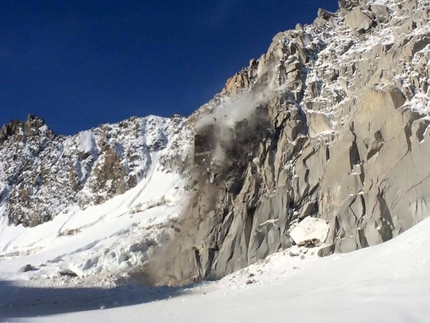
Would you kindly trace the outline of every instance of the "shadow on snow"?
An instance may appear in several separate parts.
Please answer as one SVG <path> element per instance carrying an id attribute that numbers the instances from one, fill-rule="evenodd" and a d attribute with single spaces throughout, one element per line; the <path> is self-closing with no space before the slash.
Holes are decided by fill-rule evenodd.
<path id="1" fill-rule="evenodd" d="M 127 306 L 140 304 L 167 299 L 173 297 L 187 294 L 192 286 L 178 287 L 170 287 L 166 286 L 156 287 L 147 287 L 140 285 L 124 285 L 109 289 L 101 288 L 86 288 L 72 287 L 56 288 L 30 287 L 22 286 L 10 281 L 0 281 L 0 322 L 6 319 L 6 321 L 18 318 L 27 318 L 39 316 L 46 316 L 73 312 L 94 310 L 102 308 L 109 308 Z"/>

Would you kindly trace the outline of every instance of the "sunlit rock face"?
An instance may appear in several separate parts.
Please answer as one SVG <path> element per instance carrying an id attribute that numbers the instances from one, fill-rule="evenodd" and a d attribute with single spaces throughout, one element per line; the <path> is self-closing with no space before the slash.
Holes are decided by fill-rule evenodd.
<path id="1" fill-rule="evenodd" d="M 388 1 L 339 1 L 340 9 L 334 14 L 321 9 L 313 24 L 302 26 L 276 35 L 266 53 L 228 80 L 221 93 L 189 118 L 195 129 L 194 167 L 192 172 L 195 194 L 183 219 L 183 229 L 163 253 L 163 258 L 149 270 L 156 283 L 178 284 L 205 279 L 217 279 L 264 258 L 270 254 L 296 244 L 290 233 L 305 219 L 311 217 L 325 220 L 328 230 L 323 239 L 310 242 L 325 246 L 322 256 L 334 251 L 347 252 L 390 240 L 429 215 L 429 188 L 430 168 L 425 162 L 430 158 L 429 117 L 428 60 L 430 49 L 429 1 Z"/>

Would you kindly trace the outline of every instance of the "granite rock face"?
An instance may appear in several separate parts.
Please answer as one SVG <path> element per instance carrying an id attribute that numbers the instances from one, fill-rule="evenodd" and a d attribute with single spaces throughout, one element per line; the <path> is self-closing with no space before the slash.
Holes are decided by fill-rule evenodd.
<path id="1" fill-rule="evenodd" d="M 430 49 L 430 1 L 387 1 L 375 3 L 371 1 L 340 1 L 340 9 L 334 14 L 320 9 L 315 23 L 277 34 L 267 52 L 229 80 L 220 94 L 188 119 L 195 129 L 195 150 L 192 174 L 195 186 L 195 195 L 183 217 L 183 227 L 169 246 L 160 252 L 164 255 L 147 267 L 151 283 L 176 285 L 204 279 L 217 279 L 264 258 L 268 255 L 296 244 L 290 232 L 310 216 L 324 222 L 328 229 L 325 240 L 314 242 L 324 247 L 319 254 L 324 256 L 334 252 L 348 252 L 387 241 L 413 226 L 430 214 L 429 165 L 430 153 L 428 68 Z"/>

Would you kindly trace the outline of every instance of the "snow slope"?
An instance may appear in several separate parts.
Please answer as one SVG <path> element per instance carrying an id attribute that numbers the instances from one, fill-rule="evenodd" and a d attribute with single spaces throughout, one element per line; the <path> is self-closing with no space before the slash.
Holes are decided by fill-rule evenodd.
<path id="1" fill-rule="evenodd" d="M 100 205 L 90 207 L 84 210 L 74 207 L 59 215 L 51 221 L 33 228 L 27 228 L 8 224 L 8 218 L 0 215 L 0 279 L 22 279 L 26 280 L 47 279 L 56 279 L 60 271 L 71 270 L 81 278 L 98 274 L 102 274 L 93 278 L 102 281 L 106 278 L 103 274 L 116 274 L 144 263 L 150 255 L 153 247 L 158 245 L 168 237 L 168 230 L 162 229 L 161 225 L 178 216 L 186 202 L 185 181 L 179 174 L 161 171 L 154 166 L 135 188 Z M 19 269 L 28 264 L 38 270 L 19 274 Z"/>
<path id="2" fill-rule="evenodd" d="M 120 289 L 86 291 L 77 289 L 67 291 L 68 301 L 54 306 L 53 297 L 57 300 L 64 289 L 35 289 L 3 284 L 0 300 L 3 305 L 0 318 L 12 322 L 156 322 L 286 322 L 428 322 L 430 315 L 430 241 L 430 218 L 400 236 L 386 243 L 351 253 L 322 258 L 316 257 L 314 249 L 296 249 L 273 255 L 263 262 L 256 264 L 216 282 L 183 289 L 154 288 L 149 290 L 136 286 Z M 89 294 L 97 296 L 92 298 L 92 311 L 74 312 L 82 307 Z M 11 295 L 19 295 L 15 300 Z M 136 304 L 129 306 L 119 305 Z"/>

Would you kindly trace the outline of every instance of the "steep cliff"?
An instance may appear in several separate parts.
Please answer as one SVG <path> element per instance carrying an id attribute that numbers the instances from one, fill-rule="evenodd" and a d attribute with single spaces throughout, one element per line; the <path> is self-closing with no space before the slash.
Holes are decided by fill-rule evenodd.
<path id="1" fill-rule="evenodd" d="M 152 283 L 178 284 L 205 279 L 217 279 L 264 258 L 272 253 L 300 243 L 323 246 L 319 255 L 351 251 L 383 242 L 398 235 L 429 215 L 430 190 L 427 184 L 430 177 L 430 168 L 425 161 L 430 158 L 429 117 L 428 59 L 430 50 L 429 1 L 339 1 L 340 8 L 335 14 L 320 9 L 315 23 L 277 34 L 265 54 L 228 80 L 222 92 L 188 119 L 195 129 L 194 165 L 192 171 L 196 191 L 183 219 L 183 229 L 147 270 Z M 324 242 L 310 237 L 309 241 L 295 241 L 290 232 L 304 219 L 309 217 L 324 219 L 327 226 Z"/>

